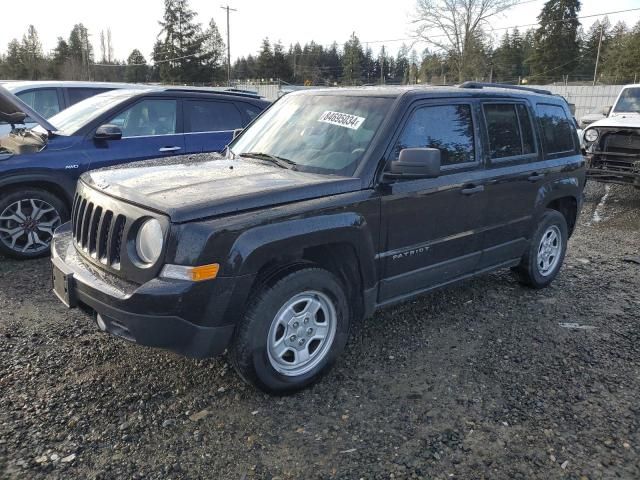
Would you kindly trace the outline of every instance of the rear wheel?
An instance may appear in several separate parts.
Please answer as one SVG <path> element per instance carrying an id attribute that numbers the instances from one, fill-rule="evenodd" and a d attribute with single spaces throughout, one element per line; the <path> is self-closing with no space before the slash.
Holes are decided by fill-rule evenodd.
<path id="1" fill-rule="evenodd" d="M 320 268 L 306 268 L 289 274 L 272 285 L 262 286 L 249 306 L 243 320 L 238 326 L 230 352 L 232 362 L 237 371 L 246 381 L 269 393 L 286 394 L 305 388 L 317 380 L 328 371 L 344 348 L 348 338 L 350 315 L 347 300 L 342 285 L 334 275 Z"/>
<path id="2" fill-rule="evenodd" d="M 523 257 L 520 264 L 514 270 L 522 283 L 533 288 L 539 289 L 548 286 L 557 276 L 562 266 L 566 252 L 568 237 L 568 231 L 566 219 L 559 211 L 549 209 L 545 211 L 532 238 L 531 244 L 528 251 Z"/>
<path id="3" fill-rule="evenodd" d="M 54 230 L 68 219 L 69 214 L 65 203 L 54 195 L 42 189 L 29 188 L 24 190 L 10 192 L 0 197 L 0 253 L 19 259 L 25 259 L 41 257 L 49 254 L 50 245 Z"/>

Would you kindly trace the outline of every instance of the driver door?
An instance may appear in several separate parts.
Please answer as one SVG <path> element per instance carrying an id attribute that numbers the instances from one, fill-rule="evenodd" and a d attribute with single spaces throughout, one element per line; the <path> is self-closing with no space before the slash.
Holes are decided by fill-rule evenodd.
<path id="1" fill-rule="evenodd" d="M 403 148 L 436 148 L 440 150 L 442 163 L 441 174 L 438 178 L 400 179 L 384 186 L 382 200 L 383 237 L 382 242 L 384 250 L 378 256 L 382 276 L 379 293 L 379 304 L 385 304 L 462 278 L 477 270 L 482 252 L 482 230 L 486 216 L 487 198 L 485 190 L 484 166 L 482 160 L 477 107 L 473 103 L 449 101 L 445 104 L 421 102 L 410 113 L 387 160 L 396 160 Z"/>
<path id="2" fill-rule="evenodd" d="M 119 126 L 123 133 L 122 140 L 95 140 L 92 136 L 87 139 L 90 159 L 89 169 L 101 168 L 123 163 L 183 154 L 185 149 L 184 137 L 180 127 L 179 103 L 176 98 L 145 98 L 127 107 L 105 122 Z"/>

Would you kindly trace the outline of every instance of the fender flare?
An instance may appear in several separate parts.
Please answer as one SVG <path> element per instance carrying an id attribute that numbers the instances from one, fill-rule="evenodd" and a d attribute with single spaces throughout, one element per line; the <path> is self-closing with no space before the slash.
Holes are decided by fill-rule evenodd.
<path id="1" fill-rule="evenodd" d="M 374 240 L 369 227 L 364 217 L 354 212 L 343 212 L 307 218 L 298 218 L 276 223 L 263 225 L 244 232 L 236 239 L 230 251 L 225 274 L 242 276 L 257 274 L 261 268 L 271 260 L 289 252 L 296 254 L 307 248 L 317 247 L 340 243 L 352 246 L 358 261 L 364 289 L 374 285 L 376 281 L 375 254 Z"/>
<path id="2" fill-rule="evenodd" d="M 0 177 L 0 190 L 23 184 L 32 184 L 43 183 L 46 190 L 46 185 L 53 186 L 55 191 L 62 192 L 64 196 L 62 199 L 70 206 L 73 201 L 73 195 L 75 191 L 76 181 L 67 176 L 52 172 L 44 171 L 39 172 L 34 172 L 13 174 L 5 177 Z"/>

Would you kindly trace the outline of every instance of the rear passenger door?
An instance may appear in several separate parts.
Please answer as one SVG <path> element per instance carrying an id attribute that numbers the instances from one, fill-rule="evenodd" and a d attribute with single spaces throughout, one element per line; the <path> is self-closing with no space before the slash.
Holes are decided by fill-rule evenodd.
<path id="1" fill-rule="evenodd" d="M 231 140 L 235 129 L 243 128 L 245 122 L 240 111 L 234 103 L 230 101 L 195 99 L 184 99 L 183 104 L 186 153 L 215 152 L 222 151 Z"/>
<path id="2" fill-rule="evenodd" d="M 553 178 L 554 172 L 559 173 L 559 162 L 549 161 L 548 149 L 574 151 L 573 128 L 562 107 L 555 105 L 564 118 L 546 127 L 542 127 L 539 133 L 535 119 L 539 115 L 540 105 L 536 106 L 537 114 L 526 101 L 487 100 L 481 103 L 485 125 L 484 134 L 487 156 L 486 161 L 492 178 L 486 183 L 489 202 L 487 224 L 484 236 L 481 269 L 516 261 L 523 255 L 535 226 L 537 206 L 541 191 Z M 541 139 L 557 145 L 541 148 Z"/>

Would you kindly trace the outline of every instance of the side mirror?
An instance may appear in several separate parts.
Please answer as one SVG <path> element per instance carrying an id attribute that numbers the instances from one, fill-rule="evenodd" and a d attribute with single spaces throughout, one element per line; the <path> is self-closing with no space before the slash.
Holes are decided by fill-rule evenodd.
<path id="1" fill-rule="evenodd" d="M 120 127 L 116 125 L 110 124 L 106 124 L 98 127 L 94 136 L 94 139 L 99 140 L 120 140 L 122 137 L 122 131 Z"/>
<path id="2" fill-rule="evenodd" d="M 611 105 L 603 108 L 603 112 L 602 112 L 605 116 L 609 116 L 610 113 L 612 109 L 612 107 Z"/>
<path id="3" fill-rule="evenodd" d="M 240 128 L 239 129 L 235 129 L 233 130 L 233 134 L 232 139 L 234 139 L 240 135 L 243 131 L 245 129 Z"/>
<path id="4" fill-rule="evenodd" d="M 391 162 L 390 171 L 391 175 L 396 176 L 418 178 L 436 178 L 440 175 L 441 167 L 441 153 L 439 149 L 431 148 L 408 148 L 400 151 L 399 158 Z"/>

